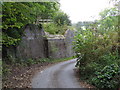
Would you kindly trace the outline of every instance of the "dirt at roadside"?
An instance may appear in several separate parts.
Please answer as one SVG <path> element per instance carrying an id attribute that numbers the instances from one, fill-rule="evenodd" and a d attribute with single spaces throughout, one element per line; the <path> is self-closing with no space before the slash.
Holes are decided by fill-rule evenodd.
<path id="1" fill-rule="evenodd" d="M 58 63 L 39 63 L 41 64 L 36 64 L 28 67 L 24 67 L 12 66 L 11 68 L 12 72 L 10 73 L 13 73 L 9 75 L 7 79 L 6 77 L 6 80 L 3 80 L 2 85 L 3 83 L 3 88 L 31 88 L 31 80 L 35 75 L 37 73 L 43 70 L 48 67 L 52 66 L 53 65 Z M 81 81 L 79 78 L 79 74 L 77 69 L 74 70 L 76 74 L 76 78 L 77 78 L 80 84 L 80 86 L 82 86 L 84 88 L 96 88 L 93 86 L 88 84 L 84 81 Z"/>
<path id="2" fill-rule="evenodd" d="M 35 74 L 48 67 L 55 64 L 56 63 L 43 63 L 41 64 L 36 64 L 28 67 L 24 67 L 12 66 L 11 69 L 12 70 L 11 73 L 6 79 L 2 81 L 3 88 L 31 88 L 31 80 Z"/>

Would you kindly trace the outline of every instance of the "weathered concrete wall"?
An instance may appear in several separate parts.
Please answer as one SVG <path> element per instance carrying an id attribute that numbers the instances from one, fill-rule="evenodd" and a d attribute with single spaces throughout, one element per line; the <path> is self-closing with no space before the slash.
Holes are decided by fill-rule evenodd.
<path id="1" fill-rule="evenodd" d="M 67 46 L 66 50 L 67 54 L 65 55 L 68 57 L 74 56 L 75 54 L 74 50 L 73 49 L 73 44 L 75 33 L 75 31 L 71 30 L 67 30 L 65 34 L 65 38 L 66 48 Z"/>
<path id="2" fill-rule="evenodd" d="M 73 47 L 72 43 L 74 39 L 73 40 L 74 35 L 74 31 L 68 30 L 67 30 L 64 36 L 62 35 L 49 35 L 47 32 L 47 38 L 48 36 L 47 40 L 48 38 L 48 53 L 49 57 L 56 58 L 60 58 L 71 57 L 75 55 L 74 50 L 73 52 Z"/>
<path id="3" fill-rule="evenodd" d="M 66 31 L 65 35 L 51 35 L 49 34 L 44 32 L 44 30 L 36 25 L 30 24 L 32 25 L 26 25 L 24 29 L 24 36 L 23 34 L 22 39 L 19 45 L 20 46 L 10 48 L 8 51 L 8 54 L 12 54 L 10 55 L 16 58 L 23 59 L 23 60 L 26 59 L 30 59 L 30 58 L 34 59 L 51 57 L 52 58 L 61 58 L 70 57 L 75 55 L 73 49 L 72 49 L 73 47 L 72 43 L 74 35 L 74 31 L 68 30 Z"/>
<path id="4" fill-rule="evenodd" d="M 65 40 L 63 39 L 58 39 L 52 38 L 54 39 L 48 39 L 48 47 L 49 55 L 48 53 L 49 57 L 54 58 L 65 58 L 66 56 L 66 47 Z"/>
<path id="5" fill-rule="evenodd" d="M 23 38 L 22 36 L 22 40 L 20 44 L 17 48 L 17 57 L 20 58 L 26 59 L 31 58 L 33 58 L 34 59 L 47 57 L 47 51 L 48 53 L 47 49 L 46 38 L 44 37 L 45 33 L 44 33 L 43 29 L 42 29 L 35 25 L 31 24 L 32 25 L 27 25 L 25 28 Z"/>

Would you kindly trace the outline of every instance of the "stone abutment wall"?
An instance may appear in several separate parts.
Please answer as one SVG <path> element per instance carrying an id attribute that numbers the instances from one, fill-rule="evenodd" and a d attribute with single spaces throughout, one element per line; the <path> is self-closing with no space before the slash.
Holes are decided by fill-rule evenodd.
<path id="1" fill-rule="evenodd" d="M 28 59 L 33 58 L 31 59 L 47 58 L 62 58 L 74 56 L 75 54 L 72 48 L 73 47 L 72 44 L 73 39 L 74 35 L 74 31 L 68 30 L 66 32 L 64 36 L 62 35 L 47 35 L 47 37 L 43 29 L 44 28 L 41 28 L 36 25 L 30 24 L 31 25 L 26 25 L 26 27 L 24 29 L 24 36 L 23 34 L 22 39 L 19 45 L 15 49 L 14 47 L 7 50 L 7 53 L 11 55 L 16 58 L 23 59 Z"/>

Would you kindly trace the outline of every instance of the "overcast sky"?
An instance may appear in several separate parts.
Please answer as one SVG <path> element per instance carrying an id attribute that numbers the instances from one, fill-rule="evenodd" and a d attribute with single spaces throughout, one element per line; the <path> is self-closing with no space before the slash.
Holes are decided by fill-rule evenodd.
<path id="1" fill-rule="evenodd" d="M 79 21 L 92 21 L 98 18 L 98 16 L 99 12 L 103 10 L 108 7 L 112 7 L 111 3 L 110 5 L 109 2 L 111 0 L 60 0 L 61 8 L 61 10 L 68 14 L 68 17 L 69 15 L 71 21 L 73 22 L 71 23 L 77 23 Z"/>

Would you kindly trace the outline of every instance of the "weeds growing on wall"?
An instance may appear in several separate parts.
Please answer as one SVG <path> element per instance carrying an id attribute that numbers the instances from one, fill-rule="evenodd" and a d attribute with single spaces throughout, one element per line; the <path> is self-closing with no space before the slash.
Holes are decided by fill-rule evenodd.
<path id="1" fill-rule="evenodd" d="M 54 23 L 45 23 L 47 24 L 43 24 L 43 27 L 45 31 L 51 34 L 59 34 L 64 35 L 65 32 L 68 28 L 68 26 L 66 25 L 59 26 Z"/>
<path id="2" fill-rule="evenodd" d="M 71 26 L 71 21 L 69 19 L 68 15 L 60 11 L 56 12 L 56 13 L 53 18 L 52 21 L 53 22 L 43 24 L 44 29 L 45 31 L 50 33 L 51 34 L 64 34 L 65 32 L 68 28 L 68 26 Z"/>

